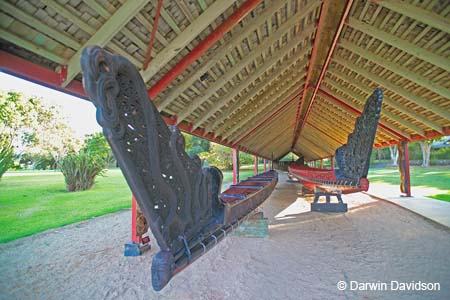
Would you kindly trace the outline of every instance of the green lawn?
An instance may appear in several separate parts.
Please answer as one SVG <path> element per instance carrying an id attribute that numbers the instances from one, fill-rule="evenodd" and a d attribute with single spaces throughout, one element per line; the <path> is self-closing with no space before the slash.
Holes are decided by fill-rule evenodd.
<path id="1" fill-rule="evenodd" d="M 2 243 L 49 229 L 55 228 L 131 207 L 131 193 L 119 169 L 107 170 L 105 176 L 98 177 L 94 186 L 91 190 L 80 192 L 70 193 L 65 190 L 64 178 L 60 172 L 48 171 L 27 171 L 9 172 L 0 180 L 0 243 Z M 244 167 L 240 174 L 241 180 L 253 175 L 253 167 Z M 224 183 L 232 182 L 232 171 L 224 171 Z"/>
<path id="2" fill-rule="evenodd" d="M 104 177 L 98 177 L 94 188 L 88 191 L 70 193 L 65 190 L 65 183 L 62 174 L 58 172 L 12 172 L 3 177 L 0 182 L 0 243 L 26 236 L 49 229 L 73 223 L 120 210 L 131 206 L 131 193 L 124 179 L 120 170 L 108 170 Z"/>
<path id="3" fill-rule="evenodd" d="M 411 185 L 414 187 L 431 187 L 443 190 L 448 192 L 446 194 L 430 195 L 430 197 L 441 200 L 450 202 L 450 167 L 446 166 L 424 168 L 417 166 L 413 166 L 410 168 L 411 176 Z M 398 168 L 394 168 L 371 169 L 369 171 L 368 179 L 372 182 L 382 182 L 395 185 L 400 185 L 400 177 Z"/>

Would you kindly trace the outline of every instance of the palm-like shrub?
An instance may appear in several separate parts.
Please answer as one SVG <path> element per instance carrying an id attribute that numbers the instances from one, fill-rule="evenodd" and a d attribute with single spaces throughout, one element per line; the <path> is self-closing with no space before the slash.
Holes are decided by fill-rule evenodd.
<path id="1" fill-rule="evenodd" d="M 78 191 L 90 189 L 93 185 L 95 181 L 96 175 L 102 175 L 105 168 L 105 164 L 104 160 L 100 159 L 96 156 L 92 155 L 84 151 L 80 151 L 79 153 L 75 154 L 70 154 L 66 156 L 59 161 L 59 167 L 65 178 L 66 186 L 67 190 L 71 192 L 74 191 Z"/>
<path id="2" fill-rule="evenodd" d="M 1 137 L 0 138 L 0 179 L 7 170 L 13 165 L 14 159 L 13 147 L 9 141 L 5 136 Z"/>

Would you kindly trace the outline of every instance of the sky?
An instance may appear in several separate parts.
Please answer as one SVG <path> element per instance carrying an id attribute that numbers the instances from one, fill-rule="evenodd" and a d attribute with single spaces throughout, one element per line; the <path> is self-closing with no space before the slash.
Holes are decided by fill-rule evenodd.
<path id="1" fill-rule="evenodd" d="M 0 72 L 0 90 L 7 91 L 13 91 L 21 93 L 26 96 L 35 96 L 42 99 L 43 102 L 52 105 L 56 106 L 63 116 L 67 121 L 67 125 L 73 129 L 77 137 L 83 139 L 85 135 L 101 131 L 101 127 L 97 124 L 95 116 L 95 108 L 93 104 L 83 99 L 66 94 L 10 75 L 2 72 Z"/>

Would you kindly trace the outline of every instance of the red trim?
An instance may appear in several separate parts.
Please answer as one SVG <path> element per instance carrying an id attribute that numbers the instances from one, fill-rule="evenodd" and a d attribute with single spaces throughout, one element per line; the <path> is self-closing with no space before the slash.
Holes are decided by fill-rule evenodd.
<path id="1" fill-rule="evenodd" d="M 271 114 L 265 119 L 247 132 L 243 137 L 239 138 L 240 139 L 233 144 L 236 145 L 243 141 L 244 140 L 253 133 L 266 123 L 276 117 L 276 115 L 285 109 L 289 104 L 293 102 L 296 98 L 302 91 L 301 89 L 300 91 L 287 102 Z"/>
<path id="2" fill-rule="evenodd" d="M 42 66 L 33 63 L 24 59 L 1 50 L 0 51 L 0 71 L 16 76 L 53 89 L 85 99 L 88 99 L 81 82 L 74 80 L 65 88 L 61 86 L 61 81 L 64 76 L 65 69 L 63 65 L 61 74 Z"/>
<path id="3" fill-rule="evenodd" d="M 212 46 L 254 9 L 262 0 L 248 0 L 243 4 L 229 17 L 202 41 L 188 54 L 184 57 L 153 86 L 148 90 L 148 94 L 152 100 L 172 82 L 177 77 L 184 71 Z"/>
<path id="4" fill-rule="evenodd" d="M 327 68 L 335 49 L 344 25 L 347 18 L 349 14 L 353 1 L 354 0 L 348 0 L 343 14 L 336 32 L 335 33 L 333 40 L 325 61 L 322 67 L 318 82 L 315 88 L 304 117 L 301 125 L 299 124 L 300 118 L 301 111 L 303 107 L 300 108 L 298 113 L 299 115 L 296 121 L 296 127 L 295 127 L 293 143 L 291 148 L 295 148 L 294 147 L 304 127 L 306 121 L 311 110 L 315 97 L 323 79 L 326 72 Z M 324 26 L 320 22 L 321 20 L 319 19 L 319 23 L 315 40 L 316 41 Z M 306 88 L 309 84 L 309 79 L 305 83 L 305 91 L 304 96 L 306 93 Z M 302 98 L 301 106 L 303 106 L 303 100 Z M 324 6 L 327 0 L 324 0 Z M 313 48 L 313 54 L 316 49 Z M 321 14 L 320 18 L 322 18 L 322 10 Z M 323 5 L 322 9 L 324 9 Z M 309 69 L 308 74 L 309 76 Z M 299 125 L 301 126 L 298 128 Z"/>
<path id="5" fill-rule="evenodd" d="M 267 161 L 268 160 L 264 159 L 264 172 L 268 171 L 267 170 Z"/>
<path id="6" fill-rule="evenodd" d="M 254 175 L 257 175 L 258 173 L 258 158 L 255 154 L 254 156 Z"/>
<path id="7" fill-rule="evenodd" d="M 321 89 L 318 90 L 318 91 L 340 106 L 356 114 L 360 115 L 362 112 L 349 105 L 344 102 L 336 97 Z M 403 136 L 403 135 L 380 123 L 379 124 L 378 124 L 381 128 L 400 139 L 404 139 L 407 140 L 410 138 Z"/>
<path id="8" fill-rule="evenodd" d="M 139 236 L 138 237 L 136 228 L 137 222 L 137 204 L 134 195 L 132 197 L 132 226 L 132 231 L 131 236 L 132 242 L 136 243 L 140 243 L 141 241 L 141 236 Z"/>
<path id="9" fill-rule="evenodd" d="M 450 135 L 450 127 L 443 127 L 442 129 L 442 133 L 435 131 L 426 132 L 424 136 L 418 135 L 412 135 L 410 139 L 409 138 L 409 142 L 421 141 L 422 140 L 437 138 L 443 136 Z M 393 145 L 397 145 L 399 141 L 393 140 L 392 141 L 375 144 L 374 147 L 375 149 L 389 146 Z"/>
<path id="10" fill-rule="evenodd" d="M 151 54 L 155 37 L 156 32 L 158 25 L 163 0 L 159 0 L 158 2 L 156 14 L 152 30 L 151 35 L 148 46 L 148 48 L 144 64 L 143 65 L 143 70 L 146 70 L 149 64 L 151 58 Z"/>

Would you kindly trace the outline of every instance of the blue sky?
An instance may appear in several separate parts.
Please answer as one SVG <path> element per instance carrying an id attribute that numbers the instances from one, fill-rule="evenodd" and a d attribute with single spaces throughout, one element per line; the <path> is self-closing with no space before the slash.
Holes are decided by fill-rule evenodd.
<path id="1" fill-rule="evenodd" d="M 69 95 L 63 93 L 10 75 L 5 73 L 0 72 L 0 90 L 7 91 L 14 91 L 19 92 L 26 96 L 36 96 L 42 99 L 43 102 L 56 106 L 66 120 L 68 124 L 74 131 L 77 137 L 82 138 L 87 134 L 101 131 L 101 127 L 97 123 L 95 117 L 95 109 L 92 103 L 82 99 Z"/>

